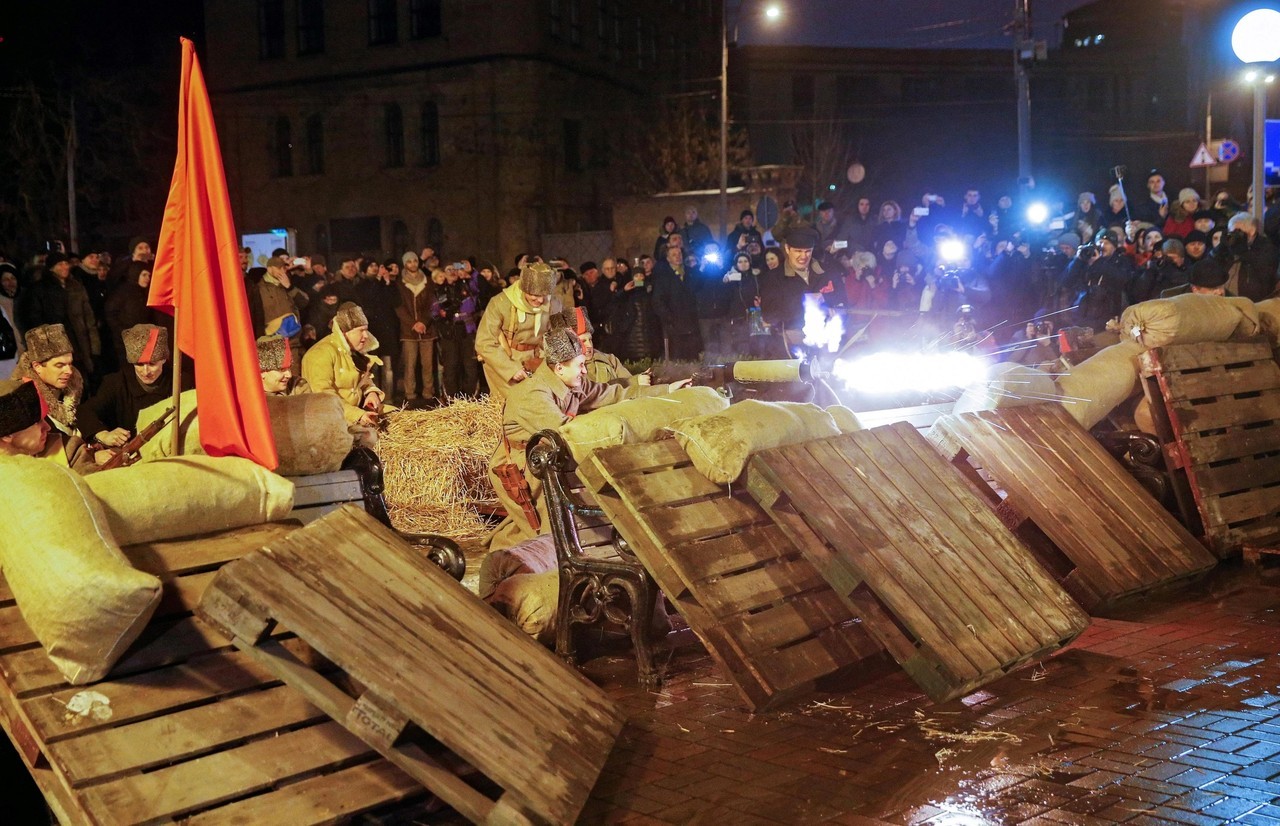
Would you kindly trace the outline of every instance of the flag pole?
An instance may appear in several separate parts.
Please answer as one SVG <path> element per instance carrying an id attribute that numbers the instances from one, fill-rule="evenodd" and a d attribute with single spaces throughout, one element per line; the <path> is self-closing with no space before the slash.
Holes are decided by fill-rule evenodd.
<path id="1" fill-rule="evenodd" d="M 170 456 L 180 456 L 182 452 L 181 447 L 181 429 L 182 422 L 181 403 L 182 381 L 181 377 L 182 367 L 182 352 L 178 344 L 178 331 L 179 317 L 175 306 L 174 321 L 174 332 L 172 346 L 172 405 L 174 413 L 172 420 L 172 427 L 170 451 Z"/>

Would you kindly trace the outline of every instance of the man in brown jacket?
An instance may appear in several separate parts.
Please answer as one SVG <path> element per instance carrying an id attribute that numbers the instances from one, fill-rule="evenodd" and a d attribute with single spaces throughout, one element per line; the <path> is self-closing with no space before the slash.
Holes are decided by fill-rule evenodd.
<path id="1" fill-rule="evenodd" d="M 431 307 L 435 299 L 435 287 L 422 269 L 420 260 L 413 251 L 403 253 L 401 277 L 398 287 L 401 299 L 396 311 L 400 325 L 400 338 L 403 369 L 403 387 L 406 406 L 415 406 L 419 399 L 417 373 L 420 365 L 422 374 L 422 398 L 429 400 L 436 396 L 434 377 L 434 346 L 437 336 L 430 314 Z"/>

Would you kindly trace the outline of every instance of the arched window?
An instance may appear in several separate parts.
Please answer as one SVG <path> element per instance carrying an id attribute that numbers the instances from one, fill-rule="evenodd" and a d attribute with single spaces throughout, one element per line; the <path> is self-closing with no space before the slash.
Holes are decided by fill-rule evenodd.
<path id="1" fill-rule="evenodd" d="M 440 148 L 439 115 L 437 103 L 427 102 L 423 104 L 421 126 L 421 162 L 423 166 L 437 166 L 440 162 Z"/>
<path id="2" fill-rule="evenodd" d="M 397 220 L 393 223 L 392 230 L 392 249 L 393 257 L 399 259 L 404 252 L 412 250 L 412 240 L 407 226 L 404 221 Z"/>
<path id="3" fill-rule="evenodd" d="M 404 166 L 404 136 L 403 117 L 401 107 L 397 104 L 393 103 L 385 105 L 384 114 L 384 121 L 386 166 L 396 168 Z"/>
<path id="4" fill-rule="evenodd" d="M 306 142 L 308 166 L 307 170 L 309 174 L 315 175 L 324 174 L 324 137 L 322 116 L 317 113 L 309 117 L 306 124 Z"/>
<path id="5" fill-rule="evenodd" d="M 274 150 L 275 158 L 275 172 L 277 177 L 289 177 L 293 175 L 293 167 L 291 125 L 287 116 L 281 116 L 276 119 L 275 128 Z"/>
<path id="6" fill-rule="evenodd" d="M 434 249 L 438 252 L 442 249 L 444 242 L 444 231 L 442 223 L 438 218 L 432 217 L 428 223 L 426 233 L 426 244 Z"/>

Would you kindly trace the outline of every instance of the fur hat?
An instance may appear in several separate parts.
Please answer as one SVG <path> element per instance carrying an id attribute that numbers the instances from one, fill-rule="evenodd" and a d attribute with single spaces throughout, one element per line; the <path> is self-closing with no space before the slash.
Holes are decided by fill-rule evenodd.
<path id="1" fill-rule="evenodd" d="M 38 423 L 47 413 L 47 409 L 36 385 L 29 381 L 7 381 L 0 381 L 0 436 L 7 436 L 17 433 Z"/>
<path id="2" fill-rule="evenodd" d="M 155 363 L 168 360 L 170 355 L 167 329 L 159 326 L 148 324 L 138 324 L 122 332 L 122 337 L 125 348 L 126 361 L 133 364 Z"/>
<path id="3" fill-rule="evenodd" d="M 549 319 L 549 330 L 568 329 L 574 331 L 576 335 L 594 335 L 594 328 L 587 315 L 585 308 L 577 307 L 563 310 Z"/>
<path id="4" fill-rule="evenodd" d="M 543 339 L 543 346 L 546 362 L 551 365 L 565 363 L 584 353 L 582 345 L 577 335 L 571 330 L 567 328 L 548 330 Z"/>
<path id="5" fill-rule="evenodd" d="M 274 335 L 267 335 L 257 339 L 256 343 L 260 372 L 292 370 L 294 360 L 291 345 L 289 339 Z"/>
<path id="6" fill-rule="evenodd" d="M 557 279 L 557 273 L 553 268 L 543 262 L 535 262 L 526 265 L 522 268 L 519 281 L 521 290 L 530 295 L 549 295 L 553 292 Z"/>
<path id="7" fill-rule="evenodd" d="M 787 246 L 797 249 L 812 249 L 817 246 L 820 238 L 818 231 L 811 226 L 804 224 L 799 224 L 790 228 L 786 233 L 784 240 Z"/>
<path id="8" fill-rule="evenodd" d="M 1225 285 L 1229 279 L 1229 272 L 1218 260 L 1211 258 L 1206 258 L 1192 265 L 1190 277 L 1190 285 L 1197 287 L 1211 289 Z"/>
<path id="9" fill-rule="evenodd" d="M 345 333 L 359 327 L 369 327 L 369 322 L 362 308 L 357 304 L 348 301 L 341 304 L 336 313 L 334 319 L 340 331 Z"/>
<path id="10" fill-rule="evenodd" d="M 73 347 L 63 324 L 49 324 L 39 326 L 28 330 L 25 337 L 26 348 L 30 361 L 34 363 L 44 362 L 58 355 L 73 353 Z"/>

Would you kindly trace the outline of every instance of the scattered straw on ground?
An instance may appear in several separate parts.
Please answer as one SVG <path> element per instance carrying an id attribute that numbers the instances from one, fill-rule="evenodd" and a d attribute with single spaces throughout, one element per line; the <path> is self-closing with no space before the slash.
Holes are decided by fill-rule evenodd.
<path id="1" fill-rule="evenodd" d="M 488 460 L 501 435 L 501 402 L 485 397 L 478 400 L 458 399 L 436 410 L 402 410 L 389 413 L 386 431 L 379 436 L 378 451 L 384 466 L 385 496 L 392 522 L 399 531 L 414 533 L 434 533 L 457 539 L 472 539 L 484 535 L 489 528 L 476 506 L 497 502 L 488 477 Z"/>

